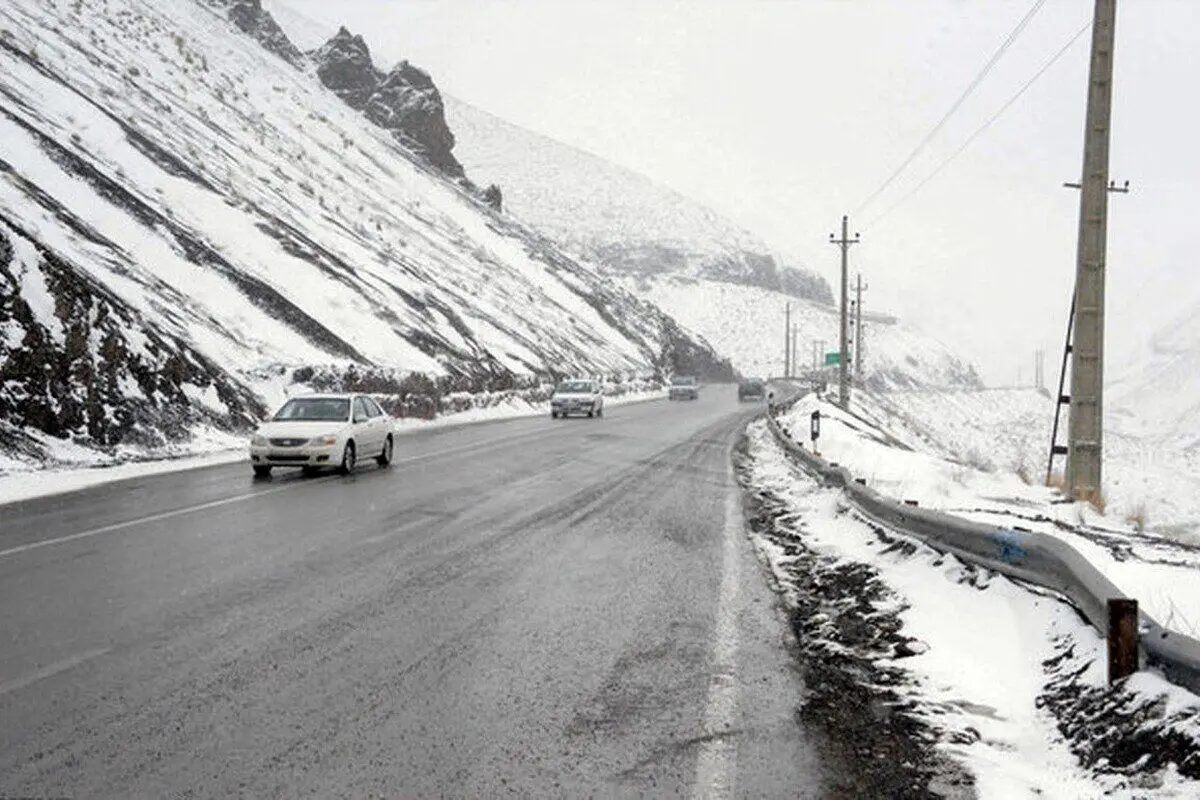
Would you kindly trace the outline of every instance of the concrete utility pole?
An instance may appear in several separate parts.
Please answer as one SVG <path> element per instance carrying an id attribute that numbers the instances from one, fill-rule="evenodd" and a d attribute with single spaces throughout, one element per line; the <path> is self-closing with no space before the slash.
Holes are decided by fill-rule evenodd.
<path id="1" fill-rule="evenodd" d="M 861 274 L 857 275 L 855 310 L 856 310 L 855 333 L 854 337 L 855 343 L 853 360 L 856 381 L 860 381 L 862 374 L 865 339 L 862 324 L 862 292 L 870 287 L 863 285 Z"/>
<path id="2" fill-rule="evenodd" d="M 1066 491 L 1075 499 L 1092 500 L 1102 489 L 1104 312 L 1111 109 L 1116 0 L 1095 0 L 1081 190 L 1077 261 L 1066 482 Z"/>
<path id="3" fill-rule="evenodd" d="M 784 366 L 783 377 L 787 378 L 790 377 L 791 351 L 790 352 L 791 342 L 790 301 L 785 306 L 785 335 Z"/>
<path id="4" fill-rule="evenodd" d="M 842 216 L 841 239 L 836 238 L 834 234 L 830 234 L 830 243 L 838 245 L 841 250 L 841 308 L 840 331 L 839 372 L 839 406 L 844 410 L 848 410 L 850 403 L 850 388 L 848 368 L 848 252 L 850 246 L 860 242 L 859 234 L 855 233 L 854 238 L 850 240 L 848 232 L 848 216 Z"/>
<path id="5" fill-rule="evenodd" d="M 798 325 L 793 325 L 791 329 L 790 351 L 792 360 L 791 367 L 791 374 L 798 377 L 799 371 L 799 360 L 797 347 L 798 333 Z"/>

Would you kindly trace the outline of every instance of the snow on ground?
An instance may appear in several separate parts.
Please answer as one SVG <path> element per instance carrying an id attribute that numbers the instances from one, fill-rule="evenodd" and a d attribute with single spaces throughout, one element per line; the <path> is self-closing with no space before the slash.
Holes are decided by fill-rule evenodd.
<path id="1" fill-rule="evenodd" d="M 867 565 L 887 589 L 864 617 L 868 620 L 895 615 L 902 624 L 899 647 L 882 648 L 874 639 L 873 666 L 885 672 L 858 678 L 896 693 L 892 704 L 917 717 L 937 733 L 938 749 L 963 763 L 974 777 L 979 798 L 1040 797 L 1044 798 L 1145 797 L 1149 788 L 1155 797 L 1195 797 L 1196 784 L 1180 776 L 1170 763 L 1130 776 L 1090 772 L 1081 765 L 1058 728 L 1059 720 L 1044 708 L 1051 678 L 1043 664 L 1061 654 L 1064 641 L 1072 645 L 1072 694 L 1104 691 L 1104 643 L 1066 603 L 1026 589 L 997 574 L 979 570 L 910 540 L 890 535 L 852 514 L 840 491 L 821 487 L 791 462 L 762 422 L 749 428 L 749 483 L 763 496 L 776 498 L 783 506 L 772 528 L 758 531 L 754 538 L 786 590 L 795 579 L 796 545 L 816 554 L 821 561 Z M 1147 673 L 1126 688 L 1130 695 L 1148 705 L 1167 697 L 1154 719 L 1186 717 L 1195 741 L 1196 698 Z M 830 425 L 833 450 L 851 454 L 842 425 Z M 846 646 L 840 636 L 818 644 L 833 655 Z M 888 669 L 900 669 L 906 680 L 887 680 Z M 929 468 L 927 461 L 908 463 L 913 470 Z M 802 566 L 807 575 L 815 569 L 810 562 Z"/>
<path id="2" fill-rule="evenodd" d="M 809 394 L 780 418 L 807 445 L 810 414 L 819 409 L 823 417 L 818 449 L 826 459 L 845 466 L 883 494 L 1000 527 L 1019 527 L 1056 536 L 1070 543 L 1160 622 L 1185 632 L 1200 634 L 1200 547 L 1181 543 L 1149 531 L 1141 532 L 1114 510 L 1104 516 L 1087 504 L 1067 502 L 1057 490 L 1043 486 L 1045 465 L 1032 460 L 1046 449 L 1048 430 L 1043 438 L 1033 421 L 1050 401 L 1033 391 L 997 392 L 855 393 L 852 414 L 845 414 L 832 403 Z"/>
<path id="3" fill-rule="evenodd" d="M 222 465 L 246 460 L 246 439 L 218 431 L 201 431 L 191 443 L 180 445 L 177 453 L 167 452 L 158 453 L 149 460 L 121 463 L 116 459 L 103 462 L 97 452 L 44 436 L 59 463 L 81 465 L 63 469 L 48 469 L 0 455 L 0 505 L 45 496 L 65 493 L 132 478 Z M 428 429 L 544 415 L 548 413 L 548 404 L 514 400 L 498 405 L 439 416 L 432 420 L 395 419 L 395 428 L 398 433 L 409 434 Z M 628 393 L 606 399 L 606 405 L 616 406 L 662 399 L 666 396 L 662 390 Z"/>
<path id="4" fill-rule="evenodd" d="M 644 279 L 627 278 L 624 285 L 670 313 L 684 326 L 704 337 L 716 350 L 729 357 L 742 374 L 768 376 L 782 374 L 785 309 L 790 303 L 792 324 L 797 328 L 798 370 L 807 372 L 814 364 L 814 346 L 818 347 L 816 359 L 823 364 L 824 353 L 838 350 L 838 315 L 835 308 L 790 297 L 784 294 L 756 287 L 682 278 Z M 883 386 L 981 387 L 973 369 L 944 345 L 904 325 L 893 322 L 864 322 L 865 338 L 863 353 L 867 381 L 877 381 Z"/>

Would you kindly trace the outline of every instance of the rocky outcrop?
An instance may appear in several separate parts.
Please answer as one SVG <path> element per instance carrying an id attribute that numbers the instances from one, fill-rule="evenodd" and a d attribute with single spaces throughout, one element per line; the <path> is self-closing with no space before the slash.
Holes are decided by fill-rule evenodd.
<path id="1" fill-rule="evenodd" d="M 779 270 L 779 291 L 800 298 L 827 305 L 834 305 L 834 300 L 831 288 L 825 278 L 813 272 L 800 268 L 785 266 Z"/>
<path id="2" fill-rule="evenodd" d="M 319 80 L 353 109 L 361 111 L 365 108 L 384 77 L 384 73 L 376 69 L 372 61 L 368 46 L 361 35 L 353 35 L 343 26 L 335 36 L 312 55 L 312 59 L 316 65 Z"/>
<path id="3" fill-rule="evenodd" d="M 387 74 L 368 101 L 365 112 L 369 120 L 390 131 L 411 149 L 425 157 L 428 162 L 451 177 L 463 177 L 464 170 L 452 153 L 455 141 L 446 121 L 443 102 L 440 94 L 429 75 L 406 61 L 402 61 Z"/>
<path id="4" fill-rule="evenodd" d="M 369 48 L 361 36 L 352 34 L 343 26 L 335 36 L 313 54 L 318 76 L 322 83 L 355 110 L 362 111 L 371 122 L 389 131 L 406 147 L 422 157 L 430 164 L 452 178 L 464 177 L 464 170 L 452 153 L 455 139 L 446 121 L 443 99 L 429 74 L 403 60 L 389 72 L 378 71 L 371 58 Z"/>
<path id="5" fill-rule="evenodd" d="M 301 67 L 304 62 L 303 54 L 290 40 L 271 14 L 263 9 L 261 0 L 209 0 L 210 4 L 226 7 L 229 20 L 241 30 L 259 42 L 266 49 L 296 67 Z"/>
<path id="6" fill-rule="evenodd" d="M 0 216 L 0 419 L 9 433 L 31 430 L 105 452 L 119 446 L 153 448 L 188 439 L 197 427 L 208 426 L 227 431 L 243 430 L 265 411 L 256 395 L 177 336 L 153 328 L 133 309 L 73 265 L 35 242 L 10 220 Z"/>
<path id="7" fill-rule="evenodd" d="M 713 257 L 698 256 L 675 244 L 656 242 L 608 243 L 581 248 L 586 254 L 615 272 L 640 277 L 661 277 L 674 276 L 695 277 L 725 283 L 757 287 L 828 305 L 833 304 L 833 295 L 829 284 L 822 276 L 801 268 L 779 265 L 773 256 L 745 251 Z"/>

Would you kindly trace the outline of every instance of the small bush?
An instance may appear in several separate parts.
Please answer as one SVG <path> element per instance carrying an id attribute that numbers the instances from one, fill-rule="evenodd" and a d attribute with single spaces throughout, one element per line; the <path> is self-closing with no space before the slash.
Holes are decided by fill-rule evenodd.
<path id="1" fill-rule="evenodd" d="M 1125 517 L 1125 522 L 1133 526 L 1136 531 L 1140 533 L 1145 533 L 1148 516 L 1146 503 L 1143 501 L 1137 504 Z"/>
<path id="2" fill-rule="evenodd" d="M 1027 459 L 1021 456 L 1013 466 L 1013 471 L 1022 482 L 1027 486 L 1033 484 L 1033 478 L 1032 469 Z"/>
<path id="3" fill-rule="evenodd" d="M 1081 486 L 1073 492 L 1074 498 L 1078 501 L 1085 502 L 1093 506 L 1099 513 L 1104 514 L 1107 507 L 1107 497 L 1102 489 L 1088 490 Z"/>
<path id="4" fill-rule="evenodd" d="M 987 456 L 977 449 L 972 448 L 965 455 L 963 459 L 963 463 L 968 466 L 983 472 L 989 473 L 995 471 L 995 466 Z"/>

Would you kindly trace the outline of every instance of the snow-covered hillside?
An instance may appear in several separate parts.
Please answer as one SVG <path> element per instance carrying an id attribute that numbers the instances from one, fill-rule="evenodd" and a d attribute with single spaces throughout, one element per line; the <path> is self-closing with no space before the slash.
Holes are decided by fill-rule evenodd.
<path id="1" fill-rule="evenodd" d="M 711 281 L 674 278 L 627 279 L 627 285 L 706 338 L 719 352 L 728 355 L 742 374 L 781 375 L 783 365 L 785 307 L 791 303 L 791 323 L 797 328 L 797 360 L 800 371 L 811 369 L 815 343 L 824 342 L 824 351 L 832 352 L 838 350 L 839 316 L 835 308 L 759 288 Z M 982 385 L 972 366 L 956 356 L 950 348 L 898 322 L 864 319 L 863 384 L 876 389 L 899 389 L 919 387 L 978 388 Z"/>
<path id="2" fill-rule="evenodd" d="M 475 179 L 501 185 L 506 207 L 570 249 L 619 272 L 646 275 L 664 274 L 712 279 L 779 290 L 817 301 L 832 302 L 831 290 L 823 279 L 809 271 L 781 264 L 765 243 L 703 206 L 643 176 L 578 149 L 504 121 L 463 101 L 446 97 L 446 113 L 458 140 L 457 154 Z"/>
<path id="3" fill-rule="evenodd" d="M 18 0 L 0 5 L 0 357 L 0 449 L 37 451 L 39 434 L 71 438 L 85 445 L 162 444 L 205 426 L 234 430 L 262 411 L 259 380 L 301 365 L 358 365 L 483 381 L 554 372 L 642 373 L 684 362 L 721 371 L 720 359 L 666 316 L 557 250 L 549 241 L 492 210 L 323 87 L 310 60 L 291 46 L 255 0 L 200 2 L 193 0 Z"/>
<path id="4" fill-rule="evenodd" d="M 1051 394 L 1033 389 L 954 391 L 924 389 L 873 393 L 862 398 L 866 412 L 877 416 L 888 430 L 897 431 L 913 446 L 934 454 L 937 458 L 976 467 L 1010 482 L 1018 479 L 1031 485 L 1027 491 L 1040 494 L 1045 478 L 1055 403 Z M 1107 415 L 1103 482 L 1106 505 L 1105 526 L 1134 525 L 1150 537 L 1191 546 L 1200 545 L 1200 454 L 1122 429 L 1130 421 L 1116 413 Z M 1061 456 L 1055 463 L 1055 473 L 1061 473 L 1064 465 Z"/>
<path id="5" fill-rule="evenodd" d="M 1110 370 L 1108 405 L 1114 422 L 1124 433 L 1160 441 L 1162 446 L 1186 450 L 1200 450 L 1200 303 L 1175 318 L 1166 320 L 1157 332 Z"/>
<path id="6" fill-rule="evenodd" d="M 703 337 L 745 374 L 777 374 L 781 371 L 785 303 L 793 304 L 801 367 L 809 366 L 814 341 L 825 340 L 827 351 L 837 350 L 837 318 L 829 286 L 817 275 L 801 269 L 780 269 L 768 246 L 710 210 L 642 176 L 590 154 L 509 123 L 461 101 L 447 97 L 445 110 L 459 142 L 457 153 L 474 176 L 503 186 L 505 208 L 533 223 L 567 247 L 605 266 L 630 292 L 657 305 Z M 943 345 L 890 318 L 878 318 L 866 327 L 866 382 L 879 387 L 947 386 L 972 387 L 981 385 L 973 367 Z"/>

